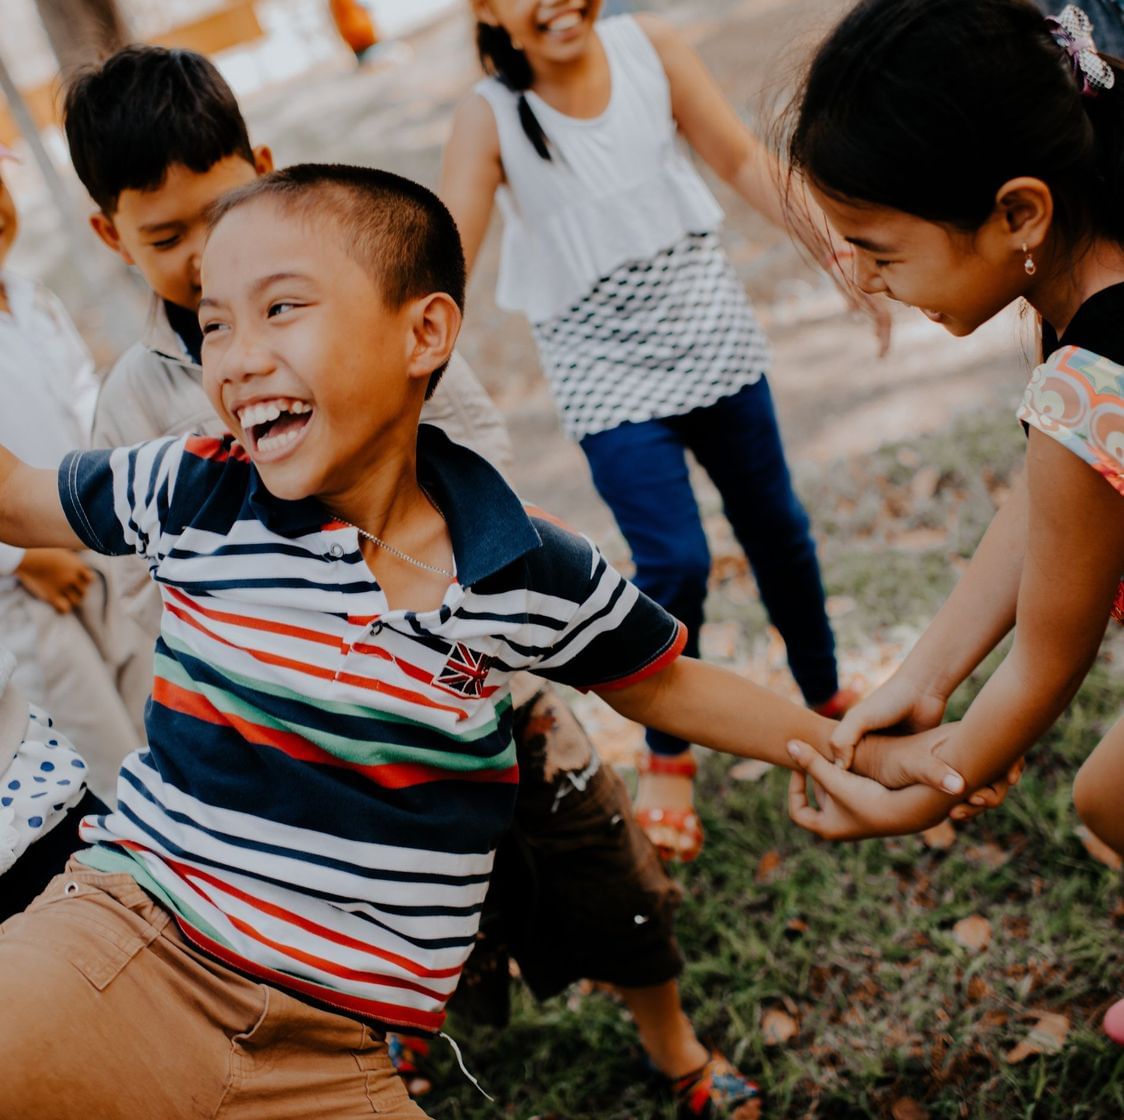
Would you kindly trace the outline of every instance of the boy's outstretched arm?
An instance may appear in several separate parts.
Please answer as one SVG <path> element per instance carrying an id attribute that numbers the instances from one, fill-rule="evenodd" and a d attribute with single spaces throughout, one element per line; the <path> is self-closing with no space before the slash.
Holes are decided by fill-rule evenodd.
<path id="1" fill-rule="evenodd" d="M 797 738 L 813 746 L 825 758 L 830 756 L 829 738 L 834 722 L 724 668 L 682 656 L 660 671 L 624 688 L 598 690 L 602 698 L 627 718 L 677 737 L 733 755 L 755 758 L 792 769 L 796 764 L 786 748 L 789 741 Z M 916 751 L 909 765 L 909 780 L 943 790 L 947 781 L 958 791 L 964 787 L 959 775 L 929 749 Z M 945 733 L 939 729 L 929 733 L 935 744 Z"/>
<path id="2" fill-rule="evenodd" d="M 84 547 L 84 543 L 72 529 L 63 509 L 59 494 L 58 470 L 31 467 L 5 448 L 0 447 L 0 541 L 25 548 L 50 547 L 77 549 Z"/>

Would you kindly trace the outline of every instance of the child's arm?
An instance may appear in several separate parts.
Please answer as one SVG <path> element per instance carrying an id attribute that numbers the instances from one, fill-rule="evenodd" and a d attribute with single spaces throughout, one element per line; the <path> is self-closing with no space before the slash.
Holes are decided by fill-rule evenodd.
<path id="1" fill-rule="evenodd" d="M 673 116 L 688 143 L 717 175 L 735 189 L 755 209 L 778 228 L 788 230 L 782 190 L 780 166 L 774 155 L 739 118 L 708 69 L 680 32 L 664 18 L 650 13 L 641 13 L 635 17 L 652 43 L 662 63 L 669 82 Z"/>
<path id="2" fill-rule="evenodd" d="M 462 103 L 455 114 L 452 133 L 445 149 L 438 193 L 454 217 L 462 240 L 467 268 L 470 274 L 488 228 L 496 190 L 504 180 L 498 131 L 492 109 L 481 95 L 473 94 Z"/>
<path id="3" fill-rule="evenodd" d="M 996 514 L 959 582 L 894 676 L 845 715 L 830 737 L 834 756 L 849 768 L 859 739 L 870 731 L 900 726 L 905 730 L 922 730 L 939 724 L 951 694 L 1010 630 L 1014 622 L 1027 533 L 1027 483 L 1025 473 L 1018 477 L 1006 502 Z"/>
<path id="4" fill-rule="evenodd" d="M 834 722 L 792 702 L 728 670 L 687 657 L 680 657 L 663 669 L 630 686 L 600 690 L 601 697 L 627 718 L 677 737 L 741 757 L 750 757 L 792 768 L 795 764 L 787 749 L 788 741 L 795 738 L 811 744 L 825 757 L 829 754 L 828 739 Z M 902 763 L 903 781 L 926 783 L 940 789 L 948 783 L 957 791 L 964 789 L 962 779 L 928 747 L 948 733 L 943 727 L 918 738 L 923 749 L 915 751 Z"/>
<path id="5" fill-rule="evenodd" d="M 964 776 L 971 790 L 1004 772 L 1050 727 L 1068 704 L 1091 665 L 1101 642 L 1124 564 L 1124 499 L 1093 469 L 1060 444 L 1032 428 L 1028 453 L 1028 534 L 1018 594 L 1016 638 L 1010 652 L 938 752 Z M 850 832 L 845 819 L 850 797 L 866 798 L 866 787 L 833 780 L 830 834 L 836 838 L 870 835 L 860 820 L 861 806 L 857 806 Z M 950 807 L 929 789 L 906 789 L 893 796 L 908 797 L 921 820 L 938 819 Z M 808 752 L 804 754 L 810 772 L 822 771 Z M 797 822 L 811 828 L 816 821 L 805 813 Z"/>
<path id="6" fill-rule="evenodd" d="M 808 230 L 797 229 L 790 221 L 783 180 L 785 176 L 775 155 L 739 118 L 703 61 L 674 26 L 658 15 L 639 13 L 635 18 L 649 38 L 661 60 L 669 83 L 673 116 L 688 143 L 717 175 L 772 224 L 805 242 L 806 248 L 842 289 L 849 301 L 873 319 L 882 354 L 889 346 L 890 316 L 884 300 L 874 300 L 858 290 L 841 271 L 841 258 L 836 255 L 828 222 L 809 197 L 802 200 L 802 207 L 810 219 Z"/>
<path id="7" fill-rule="evenodd" d="M 30 467 L 5 448 L 0 447 L 0 541 L 25 548 L 42 547 L 77 549 L 84 547 L 84 543 L 72 529 L 63 509 L 59 494 L 57 470 Z"/>

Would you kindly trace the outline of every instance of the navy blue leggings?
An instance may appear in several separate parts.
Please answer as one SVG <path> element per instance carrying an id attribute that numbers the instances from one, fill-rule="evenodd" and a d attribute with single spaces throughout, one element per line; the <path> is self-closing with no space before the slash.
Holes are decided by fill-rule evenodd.
<path id="1" fill-rule="evenodd" d="M 767 614 L 784 639 L 790 668 L 807 702 L 814 705 L 832 697 L 838 687 L 833 635 L 826 615 L 823 588 L 807 514 L 793 491 L 768 384 L 764 378 L 731 396 L 682 415 L 619 426 L 581 440 L 597 490 L 610 508 L 632 551 L 636 584 L 686 625 L 689 635 L 686 653 L 697 656 L 711 557 L 691 484 L 684 452 L 690 450 L 718 488 L 727 518 L 752 567 Z M 648 731 L 649 747 L 658 754 L 680 754 L 688 745 L 661 732 Z"/>

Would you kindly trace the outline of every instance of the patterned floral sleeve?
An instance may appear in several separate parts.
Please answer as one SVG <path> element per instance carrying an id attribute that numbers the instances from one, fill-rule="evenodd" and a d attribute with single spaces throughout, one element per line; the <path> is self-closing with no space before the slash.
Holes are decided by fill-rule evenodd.
<path id="1" fill-rule="evenodd" d="M 1075 346 L 1057 349 L 1034 372 L 1017 413 L 1019 419 L 1061 443 L 1100 473 L 1118 493 L 1124 495 L 1124 368 L 1101 355 Z M 1124 624 L 1124 583 L 1122 579 L 1112 609 L 1112 618 Z"/>
<path id="2" fill-rule="evenodd" d="M 1098 354 L 1073 346 L 1057 349 L 1034 372 L 1017 413 L 1019 419 L 1061 443 L 1104 476 L 1119 493 L 1124 494 L 1124 368 Z"/>

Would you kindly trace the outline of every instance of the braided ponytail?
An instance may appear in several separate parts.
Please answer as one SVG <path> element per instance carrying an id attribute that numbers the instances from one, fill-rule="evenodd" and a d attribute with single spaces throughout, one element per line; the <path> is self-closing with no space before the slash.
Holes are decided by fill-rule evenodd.
<path id="1" fill-rule="evenodd" d="M 531 67 L 524 53 L 515 47 L 508 32 L 501 27 L 478 21 L 476 29 L 477 52 L 485 72 L 495 77 L 511 90 L 519 95 L 517 108 L 519 119 L 525 134 L 540 157 L 548 162 L 552 159 L 549 142 L 524 93 L 531 85 L 533 78 Z"/>

